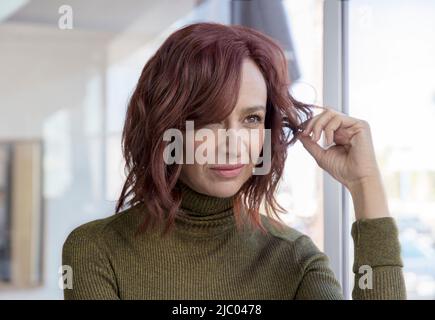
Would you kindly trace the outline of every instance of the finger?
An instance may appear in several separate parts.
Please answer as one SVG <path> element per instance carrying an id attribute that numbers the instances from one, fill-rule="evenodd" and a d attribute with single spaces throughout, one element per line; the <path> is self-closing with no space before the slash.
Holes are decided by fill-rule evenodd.
<path id="1" fill-rule="evenodd" d="M 321 135 L 321 132 L 323 129 L 336 114 L 328 111 L 329 112 L 324 113 L 323 116 L 316 120 L 316 121 L 313 126 L 313 135 L 312 137 L 313 141 L 317 142 L 319 139 Z"/>
<path id="2" fill-rule="evenodd" d="M 327 108 L 323 107 L 318 107 L 316 108 L 324 110 L 320 113 L 307 120 L 307 121 L 302 124 L 303 129 L 304 127 L 303 133 L 304 135 L 308 135 L 311 131 L 314 124 L 320 116 L 321 117 L 327 110 Z"/>
<path id="3" fill-rule="evenodd" d="M 328 146 L 334 142 L 334 132 L 338 129 L 339 129 L 342 123 L 342 120 L 340 116 L 335 116 L 327 123 L 324 129 L 325 132 L 326 142 Z"/>
<path id="4" fill-rule="evenodd" d="M 352 126 L 361 121 L 360 119 L 357 119 L 344 114 L 340 114 L 341 116 L 341 127 L 343 128 L 347 128 Z"/>
<path id="5" fill-rule="evenodd" d="M 339 112 L 330 108 L 324 107 L 317 107 L 324 110 L 319 114 L 310 119 L 305 123 L 301 126 L 304 128 L 302 135 L 309 135 L 313 129 L 313 127 L 317 125 L 317 121 L 321 118 L 332 115 L 338 115 L 342 117 L 341 125 L 343 128 L 347 128 L 352 126 L 362 120 L 360 120 Z M 317 138 L 316 142 L 319 139 Z"/>
<path id="6" fill-rule="evenodd" d="M 304 135 L 308 135 L 311 131 L 314 123 L 319 117 L 321 115 L 317 115 L 308 120 L 304 123 L 302 125 L 303 130 L 302 134 Z"/>
<path id="7" fill-rule="evenodd" d="M 312 139 L 308 136 L 304 136 L 302 134 L 299 138 L 304 147 L 313 157 L 319 165 L 322 158 L 325 152 L 325 150 L 315 142 L 311 140 Z"/>

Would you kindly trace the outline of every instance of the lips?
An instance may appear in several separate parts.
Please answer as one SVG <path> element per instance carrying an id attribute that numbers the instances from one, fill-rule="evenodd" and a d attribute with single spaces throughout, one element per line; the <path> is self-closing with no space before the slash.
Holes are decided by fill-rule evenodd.
<path id="1" fill-rule="evenodd" d="M 211 169 L 216 170 L 234 170 L 240 168 L 244 166 L 244 164 L 236 164 L 234 165 L 222 165 L 211 167 Z"/>
<path id="2" fill-rule="evenodd" d="M 221 165 L 215 166 L 210 168 L 212 172 L 219 176 L 219 177 L 228 178 L 233 178 L 238 176 L 242 171 L 245 166 L 244 164 L 236 164 L 234 165 Z"/>

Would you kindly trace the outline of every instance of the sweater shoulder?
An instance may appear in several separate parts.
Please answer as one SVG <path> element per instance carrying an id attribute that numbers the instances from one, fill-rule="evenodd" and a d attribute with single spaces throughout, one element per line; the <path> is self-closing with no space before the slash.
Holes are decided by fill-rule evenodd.
<path id="1" fill-rule="evenodd" d="M 323 254 L 311 238 L 311 237 L 296 229 L 278 221 L 277 221 L 281 226 L 281 228 L 274 226 L 272 222 L 272 218 L 263 215 L 262 218 L 263 224 L 266 229 L 269 233 L 270 237 L 275 241 L 279 242 L 292 251 L 296 251 L 301 258 L 306 258 Z"/>
<path id="2" fill-rule="evenodd" d="M 270 235 L 275 238 L 289 243 L 294 243 L 302 237 L 307 236 L 301 232 L 290 226 L 280 222 L 264 215 L 261 216 L 263 225 Z M 280 227 L 274 225 L 273 222 L 274 221 L 280 224 Z"/>
<path id="3" fill-rule="evenodd" d="M 113 238 L 114 234 L 124 236 L 128 233 L 132 233 L 135 229 L 129 228 L 137 224 L 138 220 L 137 219 L 137 207 L 131 207 L 118 213 L 113 214 L 107 217 L 94 220 L 84 223 L 74 228 L 68 235 L 64 243 L 64 249 L 70 246 L 80 243 L 97 243 L 106 242 Z"/>

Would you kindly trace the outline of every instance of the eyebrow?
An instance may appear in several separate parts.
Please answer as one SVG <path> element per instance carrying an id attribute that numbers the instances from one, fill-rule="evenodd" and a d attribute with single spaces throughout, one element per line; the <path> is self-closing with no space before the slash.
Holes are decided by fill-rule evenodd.
<path id="1" fill-rule="evenodd" d="M 260 111 L 258 110 L 266 111 L 266 107 L 262 105 L 254 105 L 256 106 L 251 106 L 243 109 L 243 112 L 247 112 L 245 113 L 251 112 Z"/>

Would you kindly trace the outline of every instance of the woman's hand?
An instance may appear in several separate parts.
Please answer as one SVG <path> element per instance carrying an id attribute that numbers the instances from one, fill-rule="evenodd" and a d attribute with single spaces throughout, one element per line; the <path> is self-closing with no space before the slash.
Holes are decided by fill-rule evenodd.
<path id="1" fill-rule="evenodd" d="M 357 218 L 372 218 L 389 216 L 386 198 L 382 184 L 380 171 L 377 164 L 369 125 L 366 121 L 354 118 L 330 109 L 322 107 L 324 111 L 305 122 L 300 127 L 305 130 L 297 134 L 299 140 L 316 161 L 318 165 L 346 187 L 352 195 Z M 317 142 L 324 131 L 327 145 L 326 149 L 322 148 Z"/>

